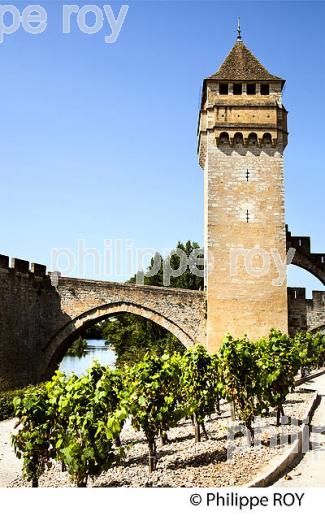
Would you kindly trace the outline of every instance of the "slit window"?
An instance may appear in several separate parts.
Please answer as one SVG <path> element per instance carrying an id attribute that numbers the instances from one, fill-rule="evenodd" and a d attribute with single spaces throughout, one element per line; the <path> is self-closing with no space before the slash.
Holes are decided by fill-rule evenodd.
<path id="1" fill-rule="evenodd" d="M 242 84 L 240 83 L 234 83 L 233 86 L 233 94 L 236 95 L 241 95 L 242 93 Z"/>
<path id="2" fill-rule="evenodd" d="M 250 95 L 255 95 L 256 93 L 256 84 L 254 83 L 248 83 L 247 86 L 247 94 Z"/>
<path id="3" fill-rule="evenodd" d="M 228 93 L 228 84 L 226 83 L 221 83 L 219 86 L 219 93 L 222 95 L 227 95 Z"/>
<path id="4" fill-rule="evenodd" d="M 270 89 L 269 84 L 262 84 L 261 83 L 260 88 L 261 95 L 269 95 L 270 91 Z"/>

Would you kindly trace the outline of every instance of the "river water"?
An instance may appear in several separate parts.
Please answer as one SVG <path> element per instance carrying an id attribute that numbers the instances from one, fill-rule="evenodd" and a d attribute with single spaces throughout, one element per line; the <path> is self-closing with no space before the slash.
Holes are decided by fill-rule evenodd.
<path id="1" fill-rule="evenodd" d="M 80 358 L 79 357 L 66 355 L 63 359 L 59 367 L 60 371 L 61 371 L 68 375 L 73 372 L 78 376 L 84 375 L 92 363 L 93 361 L 97 360 L 100 364 L 104 365 L 108 365 L 114 368 L 115 358 L 115 354 L 105 346 L 105 340 L 91 340 L 87 340 L 88 348 L 87 348 L 84 356 Z"/>

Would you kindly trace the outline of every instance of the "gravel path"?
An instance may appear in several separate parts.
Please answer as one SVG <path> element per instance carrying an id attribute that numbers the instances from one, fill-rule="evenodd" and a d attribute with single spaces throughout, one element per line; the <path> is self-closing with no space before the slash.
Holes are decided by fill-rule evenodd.
<path id="1" fill-rule="evenodd" d="M 11 434 L 17 421 L 16 419 L 12 419 L 8 420 L 2 421 L 0 423 L 0 487 L 7 487 L 13 480 L 18 478 L 21 474 L 21 470 L 22 464 L 20 460 L 16 458 L 10 439 Z"/>
<path id="2" fill-rule="evenodd" d="M 311 431 L 310 440 L 310 450 L 306 453 L 298 464 L 284 477 L 274 484 L 278 487 L 325 487 L 325 374 L 304 384 L 304 386 L 318 391 L 321 397 L 321 402 L 316 410 L 311 422 L 314 431 Z"/>
<path id="3" fill-rule="evenodd" d="M 288 434 L 292 441 L 300 426 L 294 424 L 277 427 L 275 415 L 259 420 L 260 429 L 255 435 L 260 442 L 258 446 L 249 447 L 245 436 L 238 435 L 232 445 L 238 450 L 231 462 L 227 462 L 227 432 L 230 421 L 230 412 L 228 404 L 223 404 L 221 416 L 214 415 L 205 422 L 209 440 L 203 438 L 201 443 L 195 444 L 191 421 L 184 421 L 177 427 L 168 432 L 169 442 L 165 447 L 158 446 L 158 460 L 157 471 L 149 475 L 147 467 L 147 446 L 143 434 L 135 431 L 129 426 L 123 430 L 121 437 L 122 443 L 127 449 L 127 455 L 123 464 L 105 472 L 93 481 L 88 482 L 88 486 L 105 487 L 216 487 L 245 485 L 267 466 L 269 462 L 281 454 L 288 445 L 279 442 L 280 435 Z M 296 392 L 289 394 L 285 407 L 286 415 L 302 419 L 311 394 L 298 388 Z M 12 450 L 7 446 L 5 476 L 2 485 L 13 487 L 23 487 L 31 485 L 17 476 L 20 467 L 15 460 Z M 40 487 L 69 487 L 73 485 L 69 480 L 67 472 L 62 473 L 60 465 L 55 463 L 39 480 Z M 10 428 L 14 423 L 7 420 L 7 434 L 3 433 L 1 437 L 8 439 Z M 277 445 L 270 446 L 270 438 L 277 439 Z M 3 426 L 0 422 L 0 431 Z"/>

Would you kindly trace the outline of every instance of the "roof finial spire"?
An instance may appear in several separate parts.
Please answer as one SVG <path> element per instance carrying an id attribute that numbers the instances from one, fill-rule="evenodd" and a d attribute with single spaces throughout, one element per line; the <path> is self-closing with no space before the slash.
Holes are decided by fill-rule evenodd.
<path id="1" fill-rule="evenodd" d="M 241 34 L 240 19 L 240 17 L 238 17 L 237 30 L 237 41 L 242 41 Z"/>

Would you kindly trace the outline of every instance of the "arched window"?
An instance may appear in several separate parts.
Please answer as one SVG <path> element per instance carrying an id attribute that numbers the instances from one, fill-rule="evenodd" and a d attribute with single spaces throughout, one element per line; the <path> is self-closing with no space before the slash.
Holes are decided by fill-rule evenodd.
<path id="1" fill-rule="evenodd" d="M 272 143 L 272 138 L 270 133 L 264 133 L 263 138 L 263 144 L 266 145 L 270 146 Z"/>
<path id="2" fill-rule="evenodd" d="M 248 136 L 248 145 L 254 145 L 256 146 L 258 144 L 257 135 L 256 133 L 250 133 Z"/>
<path id="3" fill-rule="evenodd" d="M 222 132 L 219 137 L 219 143 L 222 144 L 229 144 L 229 136 L 227 132 Z"/>
<path id="4" fill-rule="evenodd" d="M 234 144 L 239 145 L 243 145 L 243 134 L 239 132 L 237 132 L 236 134 L 235 132 L 234 139 Z"/>

